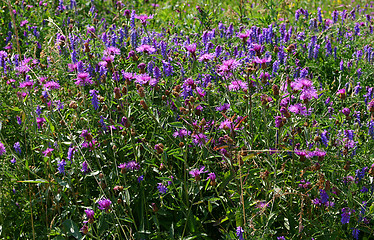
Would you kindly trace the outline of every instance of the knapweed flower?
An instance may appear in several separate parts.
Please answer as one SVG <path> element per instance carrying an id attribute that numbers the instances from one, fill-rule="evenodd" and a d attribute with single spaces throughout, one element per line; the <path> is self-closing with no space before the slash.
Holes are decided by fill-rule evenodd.
<path id="1" fill-rule="evenodd" d="M 136 49 L 137 52 L 143 52 L 148 54 L 152 54 L 152 53 L 156 52 L 156 49 L 152 46 L 145 44 L 142 45 L 137 48 Z"/>
<path id="2" fill-rule="evenodd" d="M 193 143 L 198 146 L 201 147 L 205 145 L 207 143 L 208 139 L 206 135 L 202 133 L 197 134 L 193 135 Z"/>
<path id="3" fill-rule="evenodd" d="M 99 204 L 98 208 L 101 210 L 105 210 L 107 213 L 111 208 L 111 204 L 112 202 L 108 199 L 102 198 L 104 199 L 99 200 L 98 203 Z"/>
<path id="4" fill-rule="evenodd" d="M 85 235 L 88 233 L 88 227 L 85 222 L 84 224 L 80 230 L 81 233 Z"/>
<path id="5" fill-rule="evenodd" d="M 247 83 L 240 80 L 236 80 L 232 81 L 228 87 L 229 91 L 233 91 L 246 90 L 248 89 L 248 85 Z"/>
<path id="6" fill-rule="evenodd" d="M 94 210 L 90 209 L 86 209 L 85 211 L 86 215 L 87 218 L 89 223 L 93 223 L 94 219 L 94 214 L 95 214 Z"/>
<path id="7" fill-rule="evenodd" d="M 224 119 L 226 120 L 222 121 L 219 127 L 220 129 L 229 130 L 233 129 L 234 127 L 234 126 L 233 122 L 229 119 Z"/>
<path id="8" fill-rule="evenodd" d="M 198 58 L 198 61 L 201 62 L 207 62 L 214 58 L 214 54 L 210 53 L 206 53 L 208 54 L 204 54 Z"/>
<path id="9" fill-rule="evenodd" d="M 204 171 L 205 167 L 206 166 L 202 166 L 200 169 L 197 169 L 197 168 L 190 171 L 189 172 L 190 175 L 195 178 L 196 181 L 198 181 L 202 178 L 201 177 L 200 175 L 207 172 L 208 171 Z"/>
<path id="10" fill-rule="evenodd" d="M 235 59 L 228 59 L 230 60 L 223 61 L 222 66 L 221 64 L 218 68 L 218 72 L 222 75 L 226 75 L 233 71 L 234 70 L 241 65 L 241 63 Z"/>
<path id="11" fill-rule="evenodd" d="M 4 155 L 6 152 L 6 150 L 4 145 L 1 141 L 0 144 L 0 156 Z"/>
<path id="12" fill-rule="evenodd" d="M 24 88 L 31 89 L 33 87 L 34 83 L 35 82 L 29 81 L 23 81 L 25 82 L 20 83 L 19 88 Z"/>
<path id="13" fill-rule="evenodd" d="M 343 88 L 343 89 L 338 90 L 337 93 L 338 97 L 343 100 L 346 98 L 346 89 Z"/>
<path id="14" fill-rule="evenodd" d="M 48 90 L 58 89 L 60 88 L 60 84 L 56 82 L 52 81 L 50 81 L 44 84 L 44 88 Z"/>
<path id="15" fill-rule="evenodd" d="M 115 47 L 111 46 L 109 47 L 108 48 L 104 50 L 103 55 L 104 56 L 111 56 L 120 55 L 121 52 L 119 51 L 121 50 Z"/>
<path id="16" fill-rule="evenodd" d="M 281 237 L 277 237 L 277 240 L 286 240 L 284 236 L 279 236 Z"/>
<path id="17" fill-rule="evenodd" d="M 135 18 L 141 20 L 142 25 L 147 25 L 147 20 L 149 19 L 153 19 L 153 15 L 148 15 L 150 16 L 146 15 L 135 15 Z"/>
<path id="18" fill-rule="evenodd" d="M 230 104 L 226 103 L 223 103 L 225 104 L 218 106 L 220 107 L 216 107 L 216 110 L 219 111 L 225 112 L 230 108 Z"/>
<path id="19" fill-rule="evenodd" d="M 158 191 L 162 194 L 165 194 L 168 190 L 168 188 L 161 183 L 158 183 L 157 187 Z"/>
<path id="20" fill-rule="evenodd" d="M 93 84 L 93 80 L 92 82 L 90 75 L 89 77 L 89 73 L 85 72 L 80 72 L 82 73 L 78 73 L 76 80 L 78 80 L 74 83 L 78 86 L 82 86 L 91 85 Z"/>
<path id="21" fill-rule="evenodd" d="M 212 172 L 208 174 L 207 180 L 208 180 L 212 181 L 210 183 L 210 185 L 214 186 L 212 185 L 216 185 L 215 179 L 216 181 L 216 176 L 214 172 Z"/>
<path id="22" fill-rule="evenodd" d="M 44 157 L 50 157 L 51 156 L 53 151 L 55 150 L 51 148 L 47 148 L 43 153 L 44 155 Z"/>
<path id="23" fill-rule="evenodd" d="M 196 51 L 196 47 L 197 47 L 195 43 L 194 43 L 190 45 L 186 45 L 185 48 L 187 51 L 194 55 Z"/>
<path id="24" fill-rule="evenodd" d="M 191 132 L 186 129 L 182 128 L 183 129 L 180 129 L 177 131 L 173 133 L 173 137 L 176 138 L 178 137 L 182 139 L 191 134 Z"/>
<path id="25" fill-rule="evenodd" d="M 239 225 L 236 229 L 236 234 L 239 240 L 244 240 L 244 235 L 243 237 L 244 232 L 243 228 L 240 226 Z"/>
<path id="26" fill-rule="evenodd" d="M 139 170 L 140 168 L 140 164 L 134 161 L 129 161 L 126 165 L 126 169 L 129 170 L 133 171 L 135 170 Z"/>
<path id="27" fill-rule="evenodd" d="M 261 68 L 264 69 L 266 68 L 266 64 L 270 62 L 271 62 L 271 55 L 269 58 L 265 58 L 259 59 L 261 58 L 256 57 L 254 60 L 255 63 L 260 65 Z"/>

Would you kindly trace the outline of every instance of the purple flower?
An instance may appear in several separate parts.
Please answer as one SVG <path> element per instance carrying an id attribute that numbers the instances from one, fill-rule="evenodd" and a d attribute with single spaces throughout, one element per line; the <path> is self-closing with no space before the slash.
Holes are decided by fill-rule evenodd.
<path id="1" fill-rule="evenodd" d="M 101 210 L 105 210 L 107 213 L 110 209 L 111 208 L 111 204 L 112 202 L 108 199 L 102 198 L 104 199 L 99 200 L 98 203 L 99 204 L 98 208 Z"/>
<path id="2" fill-rule="evenodd" d="M 359 238 L 359 236 L 360 230 L 356 228 L 355 227 L 352 231 L 352 234 L 354 238 L 358 240 Z"/>
<path id="3" fill-rule="evenodd" d="M 239 240 L 244 240 L 243 234 L 244 232 L 243 228 L 240 226 L 239 225 L 236 229 L 236 234 Z"/>
<path id="4" fill-rule="evenodd" d="M 201 179 L 200 174 L 205 173 L 208 171 L 204 171 L 205 167 L 206 166 L 203 166 L 199 169 L 197 169 L 197 168 L 190 171 L 189 174 L 193 177 L 194 177 L 196 181 L 199 181 Z"/>
<path id="5" fill-rule="evenodd" d="M 284 236 L 279 236 L 281 237 L 277 237 L 277 240 L 286 240 Z"/>
<path id="6" fill-rule="evenodd" d="M 194 144 L 199 146 L 200 147 L 204 146 L 207 142 L 208 140 L 207 136 L 202 133 L 197 134 L 193 135 L 193 142 Z"/>
<path id="7" fill-rule="evenodd" d="M 236 80 L 232 81 L 228 87 L 229 91 L 238 91 L 242 89 L 242 90 L 246 90 L 248 89 L 248 85 L 247 83 L 240 80 Z"/>
<path id="8" fill-rule="evenodd" d="M 341 222 L 342 224 L 346 224 L 349 223 L 350 218 L 351 214 L 355 212 L 355 211 L 349 208 L 343 208 L 342 211 L 341 218 Z"/>
<path id="9" fill-rule="evenodd" d="M 51 156 L 53 151 L 55 150 L 51 148 L 47 148 L 43 153 L 44 155 L 44 157 L 50 157 Z"/>
<path id="10" fill-rule="evenodd" d="M 56 82 L 52 81 L 50 81 L 44 84 L 44 88 L 48 89 L 49 90 L 58 89 L 60 88 L 60 84 Z"/>
<path id="11" fill-rule="evenodd" d="M 147 20 L 149 19 L 153 19 L 153 15 L 150 15 L 148 16 L 144 14 L 145 15 L 135 15 L 135 18 L 141 20 L 141 22 L 143 25 L 147 25 Z"/>
<path id="12" fill-rule="evenodd" d="M 140 168 L 140 167 L 139 163 L 138 163 L 134 161 L 131 161 L 126 164 L 126 169 L 129 170 L 133 171 L 135 170 L 139 170 Z"/>
<path id="13" fill-rule="evenodd" d="M 168 188 L 161 183 L 158 183 L 157 187 L 158 191 L 162 194 L 165 194 L 168 190 Z"/>
<path id="14" fill-rule="evenodd" d="M 156 52 L 156 49 L 152 46 L 145 44 L 142 45 L 137 48 L 136 49 L 137 52 L 143 52 L 148 54 L 152 54 L 152 53 Z"/>
<path id="15" fill-rule="evenodd" d="M 234 128 L 234 126 L 233 122 L 229 119 L 224 119 L 226 120 L 222 121 L 219 127 L 221 129 L 230 130 Z"/>
<path id="16" fill-rule="evenodd" d="M 67 155 L 67 159 L 72 163 L 73 156 L 76 150 L 75 147 L 69 147 Z"/>
<path id="17" fill-rule="evenodd" d="M 199 57 L 198 61 L 201 62 L 207 62 L 215 57 L 214 54 L 210 53 L 206 53 L 208 54 L 203 54 L 203 55 Z"/>
<path id="18" fill-rule="evenodd" d="M 78 80 L 74 83 L 78 86 L 84 86 L 93 84 L 93 80 L 92 82 L 90 75 L 89 77 L 89 73 L 85 72 L 80 72 L 82 73 L 78 73 L 76 80 Z"/>
<path id="19" fill-rule="evenodd" d="M 142 175 L 138 177 L 137 180 L 139 183 L 144 180 L 144 175 Z"/>
<path id="20" fill-rule="evenodd" d="M 173 137 L 176 138 L 178 137 L 182 139 L 187 136 L 190 135 L 191 132 L 183 128 L 173 133 Z"/>
<path id="21" fill-rule="evenodd" d="M 89 91 L 91 96 L 92 96 L 92 100 L 91 98 L 92 104 L 95 110 L 98 110 L 99 108 L 99 102 L 97 97 L 98 91 L 93 89 Z"/>
<path id="22" fill-rule="evenodd" d="M 108 48 L 104 50 L 103 55 L 103 56 L 108 57 L 106 56 L 111 56 L 120 55 L 120 50 L 118 48 L 111 46 L 109 47 Z"/>
<path id="23" fill-rule="evenodd" d="M 94 210 L 90 209 L 87 209 L 85 210 L 86 216 L 88 219 L 92 219 L 93 221 L 94 217 L 94 213 L 95 215 Z"/>
<path id="24" fill-rule="evenodd" d="M 4 155 L 6 152 L 6 150 L 4 145 L 1 141 L 0 144 L 0 156 Z"/>
<path id="25" fill-rule="evenodd" d="M 225 104 L 218 106 L 220 107 L 216 107 L 216 110 L 219 111 L 225 112 L 230 108 L 230 104 L 226 103 L 223 103 Z"/>
<path id="26" fill-rule="evenodd" d="M 85 174 L 90 171 L 88 169 L 88 164 L 85 160 L 82 164 L 81 172 L 84 174 Z"/>
<path id="27" fill-rule="evenodd" d="M 235 59 L 228 59 L 230 60 L 223 61 L 222 66 L 221 64 L 218 68 L 218 72 L 219 72 L 223 75 L 229 74 L 231 72 L 241 65 L 241 63 Z"/>
<path id="28" fill-rule="evenodd" d="M 65 174 L 65 170 L 66 162 L 63 158 L 61 161 L 59 161 L 57 165 L 59 173 L 61 174 Z"/>
<path id="29" fill-rule="evenodd" d="M 19 154 L 21 154 L 21 147 L 20 142 L 16 142 L 14 145 L 14 147 L 15 151 Z"/>

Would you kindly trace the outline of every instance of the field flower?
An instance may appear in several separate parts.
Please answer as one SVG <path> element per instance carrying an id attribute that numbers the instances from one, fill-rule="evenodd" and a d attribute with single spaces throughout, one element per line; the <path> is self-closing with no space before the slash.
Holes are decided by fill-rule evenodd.
<path id="1" fill-rule="evenodd" d="M 43 153 L 44 155 L 44 157 L 50 157 L 51 156 L 53 151 L 55 150 L 51 148 L 47 148 Z"/>
<path id="2" fill-rule="evenodd" d="M 162 183 L 158 183 L 157 186 L 158 191 L 162 194 L 165 194 L 168 190 L 168 188 L 164 185 Z"/>
<path id="3" fill-rule="evenodd" d="M 60 84 L 56 82 L 52 81 L 50 81 L 44 84 L 44 88 L 48 89 L 49 90 L 58 89 L 60 88 Z"/>
<path id="4" fill-rule="evenodd" d="M 345 207 L 347 208 L 343 208 L 342 211 L 341 218 L 341 222 L 344 226 L 344 224 L 348 224 L 351 216 L 351 214 L 355 212 L 356 211 L 352 209 Z"/>
<path id="5" fill-rule="evenodd" d="M 145 15 L 135 15 L 135 18 L 141 20 L 142 25 L 147 25 L 147 20 L 149 19 L 153 19 L 153 15 L 148 15 L 150 16 L 143 14 Z"/>
<path id="6" fill-rule="evenodd" d="M 242 227 L 240 226 L 239 225 L 236 229 L 236 234 L 239 240 L 244 240 L 243 233 L 244 235 L 244 231 Z"/>
<path id="7" fill-rule="evenodd" d="M 80 72 L 82 73 L 78 73 L 76 80 L 78 80 L 74 83 L 78 86 L 82 86 L 91 85 L 93 84 L 93 80 L 92 82 L 90 75 L 89 77 L 89 73 L 85 72 Z"/>
<path id="8" fill-rule="evenodd" d="M 178 137 L 182 139 L 191 134 L 191 132 L 186 129 L 182 128 L 183 129 L 180 129 L 173 133 L 173 137 L 176 138 Z"/>
<path id="9" fill-rule="evenodd" d="M 214 58 L 214 54 L 208 53 L 206 54 L 204 54 L 198 58 L 198 61 L 201 62 L 207 62 L 212 59 Z"/>
<path id="10" fill-rule="evenodd" d="M 218 72 L 222 74 L 220 75 L 228 75 L 234 70 L 241 65 L 241 63 L 235 59 L 231 59 L 223 61 L 222 66 L 221 64 L 218 68 Z"/>
<path id="11" fill-rule="evenodd" d="M 21 154 L 21 147 L 20 142 L 16 142 L 14 145 L 14 147 L 15 151 L 19 154 Z"/>
<path id="12" fill-rule="evenodd" d="M 197 168 L 190 171 L 189 172 L 190 175 L 195 178 L 196 181 L 199 181 L 201 179 L 200 175 L 207 172 L 208 171 L 204 171 L 205 167 L 206 166 L 203 166 L 199 169 L 197 169 Z"/>
<path id="13" fill-rule="evenodd" d="M 90 171 L 88 169 L 88 164 L 85 160 L 82 164 L 81 172 L 84 174 L 85 174 Z"/>
<path id="14" fill-rule="evenodd" d="M 199 146 L 200 147 L 204 146 L 207 142 L 208 140 L 207 136 L 202 133 L 197 134 L 193 135 L 193 142 L 194 144 Z"/>
<path id="15" fill-rule="evenodd" d="M 90 209 L 86 209 L 85 211 L 86 215 L 87 218 L 89 223 L 93 223 L 94 218 L 94 214 L 95 214 L 94 210 Z"/>
<path id="16" fill-rule="evenodd" d="M 58 162 L 57 167 L 58 165 L 58 170 L 60 174 L 65 174 L 65 170 L 66 162 L 63 158 L 62 160 Z"/>
<path id="17" fill-rule="evenodd" d="M 105 210 L 107 213 L 111 208 L 111 206 L 112 202 L 108 199 L 104 198 L 98 201 L 99 206 L 97 207 L 101 210 Z"/>
<path id="18" fill-rule="evenodd" d="M 4 155 L 6 152 L 6 150 L 4 145 L 1 141 L 0 144 L 0 156 Z"/>
<path id="19" fill-rule="evenodd" d="M 152 46 L 145 44 L 142 45 L 137 48 L 136 49 L 137 52 L 143 52 L 148 54 L 152 54 L 152 53 L 156 52 L 156 49 Z"/>
<path id="20" fill-rule="evenodd" d="M 232 81 L 228 87 L 230 91 L 248 90 L 246 89 L 248 89 L 248 85 L 247 83 L 240 80 L 236 80 Z"/>

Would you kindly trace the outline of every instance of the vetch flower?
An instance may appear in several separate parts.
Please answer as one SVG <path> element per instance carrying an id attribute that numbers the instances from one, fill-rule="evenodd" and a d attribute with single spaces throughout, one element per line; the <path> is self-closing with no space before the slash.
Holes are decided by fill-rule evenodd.
<path id="1" fill-rule="evenodd" d="M 59 161 L 57 165 L 59 173 L 61 174 L 65 174 L 65 170 L 66 162 L 63 158 L 61 161 Z"/>
<path id="2" fill-rule="evenodd" d="M 19 154 L 21 154 L 21 147 L 20 142 L 16 142 L 14 145 L 14 147 L 15 151 Z"/>
<path id="3" fill-rule="evenodd" d="M 244 235 L 244 231 L 242 227 L 240 226 L 239 225 L 236 229 L 236 234 L 239 240 L 244 240 L 243 233 Z"/>
<path id="4" fill-rule="evenodd" d="M 346 207 L 347 208 L 343 208 L 342 211 L 341 218 L 341 222 L 342 224 L 346 224 L 349 223 L 350 218 L 351 214 L 355 212 L 354 210 Z"/>
<path id="5" fill-rule="evenodd" d="M 85 160 L 82 164 L 81 172 L 84 174 L 85 174 L 90 171 L 88 169 L 88 164 Z"/>

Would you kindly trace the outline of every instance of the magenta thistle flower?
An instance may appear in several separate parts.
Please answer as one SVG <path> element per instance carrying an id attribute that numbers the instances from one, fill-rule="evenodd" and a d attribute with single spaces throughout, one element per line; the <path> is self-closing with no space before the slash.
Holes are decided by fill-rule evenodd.
<path id="1" fill-rule="evenodd" d="M 74 83 L 78 86 L 84 86 L 93 84 L 93 80 L 92 82 L 90 75 L 89 77 L 89 73 L 85 72 L 80 72 L 82 73 L 78 73 L 76 80 L 78 80 Z"/>
<path id="2" fill-rule="evenodd" d="M 111 208 L 111 204 L 112 202 L 108 199 L 102 198 L 104 199 L 99 200 L 98 203 L 99 204 L 98 208 L 101 210 L 105 210 L 107 213 Z"/>
<path id="3" fill-rule="evenodd" d="M 195 178 L 196 181 L 198 181 L 202 178 L 201 177 L 200 175 L 207 172 L 208 171 L 204 171 L 205 167 L 206 166 L 202 166 L 200 169 L 197 169 L 197 168 L 190 171 L 189 172 L 190 175 Z"/>
<path id="4" fill-rule="evenodd" d="M 87 209 L 85 210 L 86 216 L 88 219 L 92 219 L 93 221 L 94 217 L 94 213 L 95 215 L 94 210 L 90 209 Z"/>
<path id="5" fill-rule="evenodd" d="M 30 89 L 33 87 L 34 83 L 31 81 L 27 81 L 20 83 L 19 88 L 25 88 Z"/>
<path id="6" fill-rule="evenodd" d="M 185 48 L 186 50 L 192 54 L 195 54 L 197 45 L 194 43 L 190 45 L 186 45 Z"/>
<path id="7" fill-rule="evenodd" d="M 150 15 L 148 16 L 144 14 L 145 15 L 135 15 L 135 18 L 141 20 L 141 22 L 143 25 L 147 25 L 147 20 L 149 19 L 153 19 L 153 15 Z"/>
<path id="8" fill-rule="evenodd" d="M 152 46 L 145 44 L 142 45 L 137 48 L 136 49 L 137 52 L 143 52 L 148 54 L 152 54 L 152 53 L 156 52 L 156 49 Z"/>
<path id="9" fill-rule="evenodd" d="M 247 83 L 240 80 L 235 80 L 233 81 L 232 81 L 228 87 L 229 89 L 229 91 L 233 91 L 246 90 L 248 89 L 248 85 Z"/>
<path id="10" fill-rule="evenodd" d="M 44 88 L 49 89 L 47 90 L 58 89 L 60 88 L 60 84 L 56 82 L 52 81 L 50 81 L 44 84 Z"/>
<path id="11" fill-rule="evenodd" d="M 103 55 L 106 56 L 111 56 L 120 55 L 120 49 L 119 49 L 115 47 L 112 46 L 108 47 L 108 48 L 104 50 Z"/>
<path id="12" fill-rule="evenodd" d="M 51 156 L 53 151 L 55 150 L 51 148 L 47 148 L 43 153 L 44 155 L 44 157 L 50 157 Z"/>
<path id="13" fill-rule="evenodd" d="M 222 66 L 221 64 L 218 68 L 218 72 L 219 72 L 224 75 L 229 73 L 231 72 L 241 65 L 241 63 L 235 59 L 228 59 L 230 60 L 223 61 Z"/>
<path id="14" fill-rule="evenodd" d="M 204 54 L 198 58 L 198 61 L 201 62 L 207 62 L 212 59 L 214 58 L 214 54 L 208 53 L 206 54 Z"/>
<path id="15" fill-rule="evenodd" d="M 199 146 L 200 147 L 204 146 L 207 142 L 208 140 L 207 136 L 202 133 L 197 134 L 193 135 L 193 142 L 194 144 Z"/>
<path id="16" fill-rule="evenodd" d="M 0 156 L 4 155 L 6 152 L 6 150 L 4 145 L 1 141 L 0 144 Z"/>

